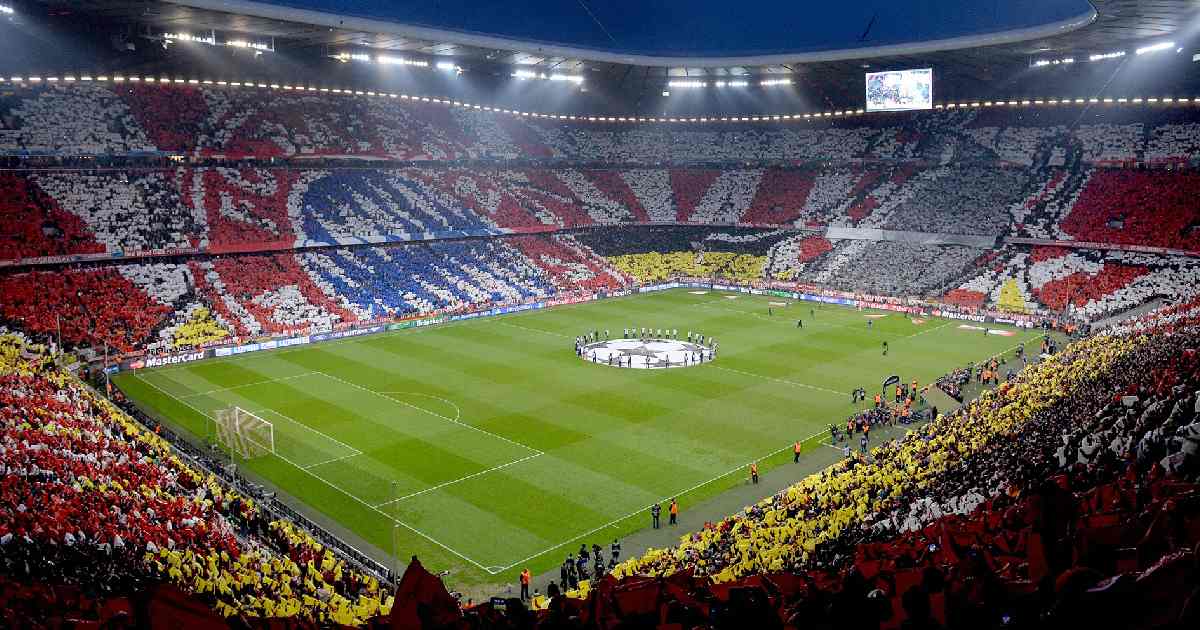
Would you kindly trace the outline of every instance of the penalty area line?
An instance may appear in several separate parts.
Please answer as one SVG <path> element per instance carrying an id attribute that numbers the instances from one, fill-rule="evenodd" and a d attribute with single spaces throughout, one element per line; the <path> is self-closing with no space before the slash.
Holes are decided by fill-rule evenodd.
<path id="1" fill-rule="evenodd" d="M 394 397 L 324 372 L 317 372 L 328 378 L 346 385 L 377 396 L 412 409 L 441 419 L 447 422 L 475 431 L 520 447 L 528 451 L 539 454 L 544 453 L 540 450 L 470 424 L 462 422 Z"/>
<path id="2" fill-rule="evenodd" d="M 414 533 L 455 556 L 492 575 L 500 572 L 479 563 L 458 551 L 416 528 L 379 509 L 355 495 L 286 457 L 274 452 L 274 456 L 341 493 L 358 503 L 382 516 L 389 521 Z M 139 374 L 135 373 L 134 377 L 157 389 L 169 397 L 188 407 L 207 418 L 212 419 L 211 415 L 154 384 L 146 380 Z"/>
<path id="3" fill-rule="evenodd" d="M 468 475 L 452 480 L 441 483 L 434 486 L 402 496 L 376 505 L 377 508 L 387 505 L 400 502 L 411 498 L 419 496 L 474 478 L 499 470 L 536 458 L 544 454 L 539 452 L 517 460 L 512 461 Z"/>

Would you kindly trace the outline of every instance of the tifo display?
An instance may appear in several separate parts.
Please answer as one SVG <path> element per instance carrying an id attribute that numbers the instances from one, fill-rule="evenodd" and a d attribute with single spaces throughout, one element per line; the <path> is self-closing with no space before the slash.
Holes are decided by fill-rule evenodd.
<path id="1" fill-rule="evenodd" d="M 315 29 L 273 17 L 158 11 L 150 1 L 123 30 L 155 44 L 151 53 L 114 34 L 98 66 L 190 68 L 195 51 L 254 55 L 256 72 L 299 74 L 303 49 L 348 79 L 382 81 L 373 71 L 431 72 L 452 98 L 245 81 L 93 75 L 7 76 L 0 98 L 0 628 L 181 628 L 288 630 L 327 627 L 481 630 L 1124 627 L 1146 629 L 1199 627 L 1200 529 L 1200 98 L 1179 96 L 1198 84 L 1188 74 L 1170 98 L 1106 95 L 1164 77 L 1080 79 L 1093 96 L 934 103 L 934 92 L 961 94 L 969 76 L 1002 90 L 1038 85 L 1028 74 L 1075 87 L 1073 56 L 1032 63 L 1012 32 L 987 32 L 988 49 L 953 52 L 971 63 L 908 50 L 914 71 L 858 61 L 717 68 L 701 62 L 674 80 L 697 101 L 652 88 L 634 100 L 593 85 L 676 75 L 612 62 L 603 73 L 593 62 L 406 38 L 413 58 L 331 50 L 351 40 L 365 48 L 401 45 L 370 34 L 369 19 Z M 514 111 L 541 89 L 573 89 L 562 107 L 680 108 L 659 118 Z M 277 30 L 281 45 L 186 33 L 158 34 L 159 25 L 201 19 Z M 1089 63 L 1138 68 L 1190 49 L 1182 37 L 1089 56 Z M 820 115 L 741 115 L 721 110 L 740 98 L 833 104 Z M 1084 18 L 1069 18 L 1045 44 L 1096 42 Z M 998 50 L 1024 59 L 1018 85 L 982 59 Z M 501 107 L 464 102 L 511 78 L 520 86 Z M 1105 34 L 1147 31 L 1120 11 L 1104 17 Z M 22 4 L 0 15 L 0 42 L 23 24 Z M 578 66 L 579 74 L 542 73 L 548 63 Z M 721 106 L 701 118 L 680 113 L 710 102 Z M 416 58 L 420 50 L 441 50 L 433 66 Z"/>

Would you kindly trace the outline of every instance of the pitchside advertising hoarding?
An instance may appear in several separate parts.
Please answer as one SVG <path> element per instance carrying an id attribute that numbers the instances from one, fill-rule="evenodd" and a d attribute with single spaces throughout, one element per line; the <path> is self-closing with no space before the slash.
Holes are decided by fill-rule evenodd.
<path id="1" fill-rule="evenodd" d="M 182 353 L 131 358 L 119 363 L 119 370 L 134 370 L 187 363 L 213 357 L 224 357 L 301 345 L 439 324 L 447 322 L 509 314 L 550 307 L 590 301 L 600 298 L 596 294 L 564 296 L 532 303 L 492 308 L 473 312 L 405 320 L 384 325 L 380 324 L 301 336 L 273 339 L 236 346 L 229 346 Z M 720 290 L 771 296 L 805 301 L 915 313 L 922 310 L 920 306 L 898 304 L 868 299 L 854 299 L 801 292 L 725 284 L 697 282 L 671 282 L 635 288 L 637 293 L 648 293 L 683 287 Z M 1036 326 L 1035 318 L 1025 315 L 989 312 L 985 314 L 962 313 L 934 308 L 931 312 L 931 316 L 984 323 L 1000 323 L 1026 327 Z M 634 294 L 633 290 L 608 292 L 609 298 Z M 109 367 L 114 371 L 118 366 Z"/>
<path id="2" fill-rule="evenodd" d="M 933 85 L 932 69 L 919 69 L 866 73 L 865 78 L 867 111 L 899 111 L 932 109 Z"/>

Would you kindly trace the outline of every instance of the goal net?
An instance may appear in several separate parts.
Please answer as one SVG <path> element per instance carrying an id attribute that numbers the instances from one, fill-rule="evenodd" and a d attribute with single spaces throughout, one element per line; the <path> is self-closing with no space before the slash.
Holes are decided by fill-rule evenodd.
<path id="1" fill-rule="evenodd" d="M 218 442 L 246 460 L 252 458 L 275 453 L 274 428 L 272 423 L 239 407 L 234 407 L 217 411 L 216 418 L 216 430 Z"/>

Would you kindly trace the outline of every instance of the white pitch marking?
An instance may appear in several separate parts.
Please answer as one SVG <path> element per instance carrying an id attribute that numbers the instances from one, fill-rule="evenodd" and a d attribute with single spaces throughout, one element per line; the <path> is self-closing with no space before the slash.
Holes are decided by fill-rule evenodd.
<path id="1" fill-rule="evenodd" d="M 307 372 L 301 374 L 285 377 L 274 378 L 225 388 L 216 389 L 184 395 L 178 398 L 184 399 L 208 395 L 260 385 L 291 380 L 308 376 L 319 374 L 319 372 Z"/>
<path id="2" fill-rule="evenodd" d="M 353 494 L 282 455 L 275 452 L 275 456 L 350 498 L 382 516 L 388 520 L 407 529 L 491 575 L 501 572 L 490 569 L 414 527 L 375 507 Z M 155 388 L 205 417 L 212 419 L 211 415 L 204 411 L 168 392 L 155 384 L 145 380 L 140 374 L 135 372 L 134 377 Z"/>
<path id="3" fill-rule="evenodd" d="M 273 409 L 266 408 L 257 413 L 269 412 L 287 420 L 322 437 L 335 443 L 348 450 L 354 451 L 354 454 L 361 454 L 361 451 L 323 432 L 309 426 Z"/>
<path id="4" fill-rule="evenodd" d="M 316 463 L 308 465 L 302 468 L 306 471 L 310 469 L 344 460 L 362 455 L 362 452 L 357 452 L 355 453 L 333 458 Z"/>
<path id="5" fill-rule="evenodd" d="M 902 338 L 905 339 L 921 335 L 938 330 L 950 325 L 955 320 L 949 320 L 944 323 L 934 327 L 922 330 L 906 336 Z"/>
<path id="6" fill-rule="evenodd" d="M 501 567 L 501 571 L 514 567 L 595 533 L 638 514 L 648 510 L 648 506 L 638 509 L 604 524 L 562 542 L 544 550 L 517 561 L 507 566 Z M 663 502 L 673 497 L 680 496 L 730 475 L 740 470 L 744 470 L 748 467 L 749 461 L 705 481 L 683 490 L 668 495 L 658 500 L 658 502 Z M 792 448 L 790 444 L 751 461 L 760 461 Z M 801 440 L 802 443 L 827 433 L 827 430 L 815 433 Z"/>
<path id="7" fill-rule="evenodd" d="M 454 408 L 456 412 L 455 422 L 461 420 L 462 415 L 461 408 L 455 403 L 447 399 L 438 396 L 420 393 L 419 392 L 399 391 L 381 391 L 380 394 L 391 395 L 413 395 L 440 401 Z"/>
<path id="8" fill-rule="evenodd" d="M 423 408 L 393 397 L 327 373 L 319 372 L 329 378 L 365 392 L 373 394 L 396 403 L 441 419 L 468 429 L 473 430 L 510 443 L 536 453 L 543 454 L 540 450 L 488 431 L 467 423 L 462 422 Z"/>
<path id="9" fill-rule="evenodd" d="M 736 369 L 709 363 L 710 367 L 762 379 L 827 393 L 845 397 L 847 393 L 821 387 L 784 379 L 756 374 Z"/>
<path id="10" fill-rule="evenodd" d="M 570 339 L 572 337 L 565 334 L 533 328 L 511 323 L 512 322 L 501 321 L 500 324 L 506 326 L 540 334 L 556 336 L 557 337 Z"/>
<path id="11" fill-rule="evenodd" d="M 375 507 L 380 507 L 432 492 L 448 486 L 452 485 L 499 470 L 518 464 L 543 455 L 545 454 L 540 452 L 516 460 L 452 480 L 441 483 L 376 505 Z"/>

